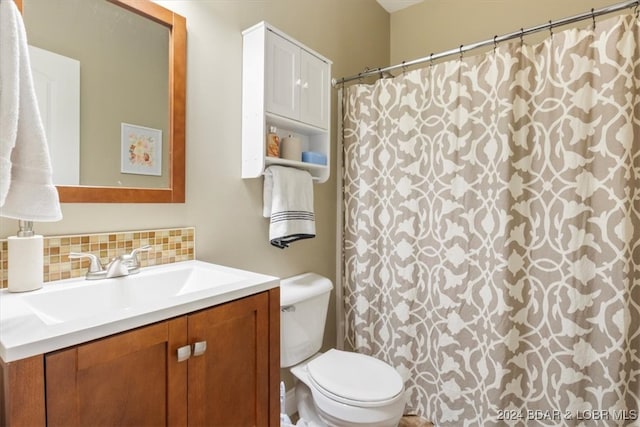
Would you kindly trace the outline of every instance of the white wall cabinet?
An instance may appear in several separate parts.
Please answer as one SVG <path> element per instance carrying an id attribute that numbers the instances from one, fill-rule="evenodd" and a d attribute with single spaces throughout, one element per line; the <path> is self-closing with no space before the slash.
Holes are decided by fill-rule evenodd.
<path id="1" fill-rule="evenodd" d="M 243 83 L 242 106 L 242 143 L 243 155 L 242 178 L 253 178 L 261 176 L 268 165 L 275 164 L 297 167 L 309 171 L 316 182 L 324 182 L 329 178 L 330 140 L 330 79 L 331 61 L 303 45 L 265 22 L 261 22 L 243 32 Z M 303 150 L 319 152 L 327 156 L 327 165 L 299 162 L 266 156 L 266 134 L 273 125 L 281 139 L 291 134 L 301 139 Z"/>

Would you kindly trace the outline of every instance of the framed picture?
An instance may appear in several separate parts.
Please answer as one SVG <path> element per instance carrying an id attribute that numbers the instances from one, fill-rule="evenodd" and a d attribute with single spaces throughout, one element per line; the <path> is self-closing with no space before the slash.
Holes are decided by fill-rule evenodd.
<path id="1" fill-rule="evenodd" d="M 123 123 L 121 123 L 121 173 L 161 176 L 162 172 L 162 130 Z"/>

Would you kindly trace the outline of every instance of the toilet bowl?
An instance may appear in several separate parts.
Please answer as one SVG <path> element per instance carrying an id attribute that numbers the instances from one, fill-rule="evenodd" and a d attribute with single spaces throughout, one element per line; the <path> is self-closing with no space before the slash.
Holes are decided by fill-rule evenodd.
<path id="1" fill-rule="evenodd" d="M 403 412 L 405 404 L 404 388 L 402 379 L 395 369 L 384 362 L 369 356 L 332 349 L 325 353 L 316 355 L 310 360 L 305 361 L 290 370 L 299 381 L 296 387 L 296 395 L 298 399 L 311 397 L 313 404 L 305 403 L 300 414 L 301 418 L 320 419 L 320 425 L 341 426 L 370 426 L 385 427 L 397 426 Z"/>
<path id="2" fill-rule="evenodd" d="M 296 380 L 296 404 L 299 415 L 310 426 L 365 427 L 386 427 L 397 426 L 405 406 L 405 397 L 403 380 L 396 370 L 386 363 L 371 356 L 333 349 L 320 354 L 330 292 L 333 287 L 328 279 L 313 273 L 308 273 L 280 281 L 281 302 L 281 367 L 289 367 Z"/>

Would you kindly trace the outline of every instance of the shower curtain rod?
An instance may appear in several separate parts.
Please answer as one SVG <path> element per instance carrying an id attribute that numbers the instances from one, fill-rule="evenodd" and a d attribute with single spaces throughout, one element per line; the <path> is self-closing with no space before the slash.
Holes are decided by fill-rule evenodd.
<path id="1" fill-rule="evenodd" d="M 636 8 L 640 8 L 640 0 L 630 0 L 625 2 L 619 3 L 599 9 L 591 9 L 591 11 L 565 18 L 532 27 L 526 29 L 522 28 L 518 31 L 513 32 L 499 36 L 497 35 L 490 39 L 466 45 L 462 45 L 458 48 L 445 51 L 409 61 L 403 61 L 402 63 L 390 66 L 367 70 L 358 74 L 338 79 L 332 79 L 332 86 L 336 86 L 350 81 L 357 80 L 376 75 L 383 77 L 385 73 L 399 69 L 404 69 L 427 62 L 431 62 L 438 59 L 457 54 L 462 56 L 465 52 L 490 45 L 496 45 L 501 42 L 517 38 L 521 38 L 527 35 L 542 31 L 548 29 L 552 31 L 555 27 L 562 26 L 589 19 L 593 19 L 595 24 L 595 18 L 599 16 L 615 12 L 635 6 Z"/>

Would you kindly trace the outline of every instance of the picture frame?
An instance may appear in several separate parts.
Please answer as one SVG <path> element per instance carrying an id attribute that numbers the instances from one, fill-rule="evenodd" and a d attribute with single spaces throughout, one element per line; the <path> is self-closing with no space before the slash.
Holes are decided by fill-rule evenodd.
<path id="1" fill-rule="evenodd" d="M 162 130 L 126 123 L 121 123 L 121 173 L 158 176 L 162 176 Z"/>

